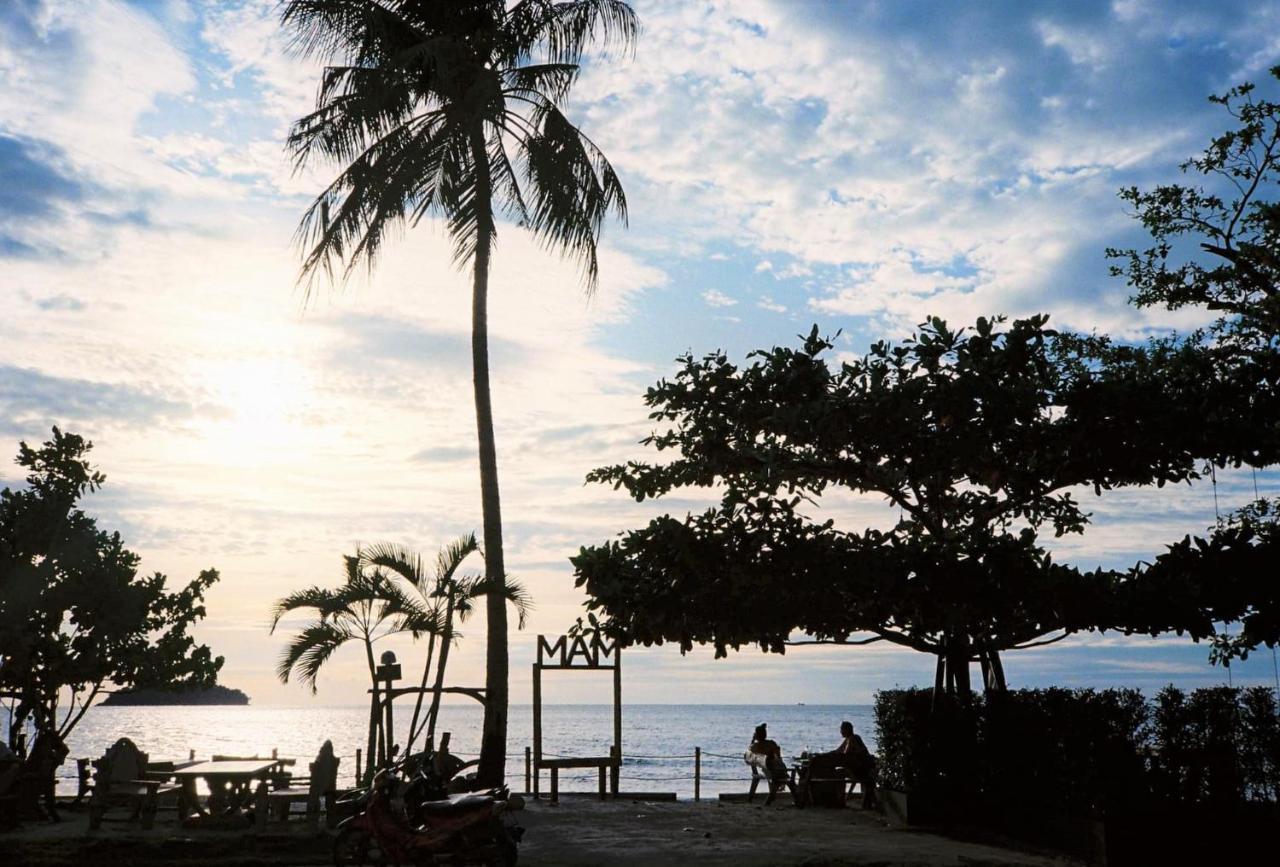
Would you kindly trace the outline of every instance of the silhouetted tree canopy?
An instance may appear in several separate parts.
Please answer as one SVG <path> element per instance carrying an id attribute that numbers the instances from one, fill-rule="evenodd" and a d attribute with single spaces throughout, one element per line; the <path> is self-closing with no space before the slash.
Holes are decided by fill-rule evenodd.
<path id="1" fill-rule="evenodd" d="M 1184 162 L 1182 171 L 1195 177 L 1196 183 L 1163 185 L 1144 191 L 1132 186 L 1120 192 L 1152 236 L 1152 246 L 1143 250 L 1107 250 L 1116 261 L 1112 273 L 1127 278 L 1138 306 L 1200 307 L 1217 315 L 1213 323 L 1183 340 L 1182 357 L 1193 346 L 1198 366 L 1211 366 L 1213 387 L 1207 391 L 1199 411 L 1204 457 L 1219 467 L 1248 465 L 1255 469 L 1280 464 L 1280 205 L 1275 201 L 1280 160 L 1280 103 L 1261 98 L 1250 83 L 1209 98 L 1233 118 L 1233 128 L 1214 138 L 1200 155 Z M 1225 582 L 1242 567 L 1239 558 L 1255 558 L 1276 542 L 1280 497 L 1260 498 L 1224 519 L 1205 540 L 1185 539 L 1153 564 L 1152 572 L 1184 585 Z M 1274 616 L 1257 611 L 1245 617 L 1241 634 L 1216 636 L 1214 658 L 1223 662 L 1265 642 L 1272 645 L 1279 626 Z M 1280 581 L 1280 571 L 1270 559 L 1258 566 Z M 1260 590 L 1274 598 L 1275 589 L 1269 584 Z M 1279 66 L 1271 68 L 1273 78 L 1280 79 Z"/>
<path id="2" fill-rule="evenodd" d="M 877 342 L 865 357 L 834 366 L 824 355 L 832 346 L 814 330 L 799 347 L 755 352 L 741 368 L 722 354 L 682 358 L 678 374 L 647 392 L 652 418 L 669 426 L 644 442 L 675 457 L 660 463 L 632 463 L 595 470 L 588 480 L 614 484 L 641 501 L 687 486 L 719 489 L 720 506 L 681 520 L 665 515 L 609 544 L 582 550 L 573 563 L 606 632 L 631 643 L 712 643 L 719 654 L 747 643 L 781 653 L 795 631 L 829 642 L 885 640 L 946 657 L 960 679 L 970 658 L 985 662 L 991 681 L 1000 682 L 998 653 L 1082 630 L 1187 631 L 1198 639 L 1213 635 L 1218 599 L 1180 599 L 1177 607 L 1143 598 L 1148 570 L 1084 572 L 1056 561 L 1037 541 L 1037 532 L 1082 533 L 1088 520 L 1072 490 L 1187 481 L 1197 477 L 1197 436 L 1184 424 L 1168 391 L 1191 383 L 1161 383 L 1166 368 L 1137 350 L 1127 365 L 1099 366 L 1096 340 L 1057 334 L 1036 317 L 1011 323 L 980 319 L 974 329 L 952 330 L 936 318 L 899 346 Z M 851 530 L 804 514 L 833 488 L 881 495 L 901 513 L 894 528 Z M 1146 605 L 1141 619 L 1130 617 L 1130 605 Z"/>
<path id="3" fill-rule="evenodd" d="M 1280 151 L 1280 105 L 1256 99 L 1248 84 L 1216 98 L 1241 124 L 1184 166 L 1225 183 L 1237 196 L 1178 186 L 1121 191 L 1155 239 L 1149 251 L 1109 250 L 1142 305 L 1201 306 L 1220 314 L 1210 328 L 1135 344 L 1048 330 L 1046 316 L 1012 322 L 985 319 L 958 331 L 933 318 L 902 344 L 876 343 L 865 357 L 837 365 L 823 355 L 833 346 L 814 329 L 800 347 L 754 352 L 740 368 L 721 353 L 682 357 L 674 380 L 660 382 L 645 396 L 654 420 L 667 426 L 644 441 L 672 459 L 602 468 L 588 475 L 643 500 L 689 486 L 717 490 L 720 505 L 682 520 L 668 515 L 573 557 L 578 585 L 587 589 L 590 624 L 625 643 L 712 643 L 719 655 L 748 643 L 781 653 L 797 631 L 818 642 L 857 643 L 886 640 L 940 656 L 938 682 L 968 691 L 968 662 L 981 662 L 988 685 L 1003 684 L 999 651 L 1047 643 L 1084 630 L 1182 634 L 1215 641 L 1214 658 L 1225 660 L 1280 637 L 1280 540 L 1276 503 L 1260 500 L 1220 521 L 1206 539 L 1186 537 L 1149 563 L 1088 573 L 1055 561 L 1037 540 L 1039 532 L 1082 533 L 1088 521 L 1072 491 L 1191 482 L 1226 465 L 1263 467 L 1280 462 L 1280 321 L 1276 279 L 1280 274 L 1280 211 L 1268 200 Z M 901 515 L 894 528 L 854 530 L 805 515 L 832 489 L 882 495 Z M 1239 636 L 1220 629 L 1233 621 L 1244 624 Z"/>
<path id="4" fill-rule="evenodd" d="M 119 534 L 102 531 L 77 505 L 84 493 L 98 489 L 106 479 L 86 459 L 92 443 L 54 427 L 52 439 L 36 450 L 21 442 L 17 463 L 28 470 L 26 489 L 0 491 L 0 690 L 12 703 L 10 737 L 14 740 L 29 722 L 40 736 L 65 738 L 103 687 L 184 690 L 212 685 L 224 660 L 195 642 L 187 629 L 204 615 L 203 594 L 219 578 L 216 570 L 206 570 L 187 585 L 169 592 L 163 574 L 139 574 L 139 556 L 126 549 Z"/>

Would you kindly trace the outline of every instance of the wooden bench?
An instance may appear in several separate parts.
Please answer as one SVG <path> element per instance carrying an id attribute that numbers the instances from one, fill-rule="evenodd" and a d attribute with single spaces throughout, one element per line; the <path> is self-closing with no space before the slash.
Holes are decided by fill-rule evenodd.
<path id="1" fill-rule="evenodd" d="M 601 800 L 605 800 L 608 792 L 607 781 L 607 771 L 618 766 L 620 762 L 614 757 L 597 757 L 546 759 L 541 760 L 538 764 L 539 768 L 545 768 L 550 770 L 550 803 L 559 804 L 559 770 L 564 769 L 591 768 L 598 768 L 599 774 L 599 796 Z"/>
<path id="2" fill-rule="evenodd" d="M 315 760 L 309 764 L 309 777 L 292 777 L 287 774 L 277 780 L 277 786 L 267 794 L 270 813 L 280 821 L 287 821 L 294 803 L 304 803 L 306 808 L 305 817 L 312 829 L 318 829 L 322 801 L 328 828 L 336 825 L 334 802 L 336 798 L 338 768 L 340 761 L 335 755 L 332 742 L 326 739 Z"/>
<path id="3" fill-rule="evenodd" d="M 181 788 L 156 778 L 148 773 L 148 755 L 140 751 L 129 738 L 121 738 L 95 763 L 96 773 L 89 803 L 89 827 L 94 830 L 99 827 L 107 810 L 118 805 L 133 808 L 129 820 L 141 817 L 141 828 L 151 829 L 162 796 L 180 798 Z"/>

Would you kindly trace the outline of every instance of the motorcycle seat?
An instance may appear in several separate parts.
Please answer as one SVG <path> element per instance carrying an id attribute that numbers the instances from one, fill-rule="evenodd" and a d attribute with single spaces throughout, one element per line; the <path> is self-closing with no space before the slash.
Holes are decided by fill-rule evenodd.
<path id="1" fill-rule="evenodd" d="M 440 815 L 474 810 L 479 807 L 493 804 L 495 800 L 492 796 L 472 793 L 465 793 L 450 796 L 449 799 L 423 802 L 420 809 L 422 813 Z"/>

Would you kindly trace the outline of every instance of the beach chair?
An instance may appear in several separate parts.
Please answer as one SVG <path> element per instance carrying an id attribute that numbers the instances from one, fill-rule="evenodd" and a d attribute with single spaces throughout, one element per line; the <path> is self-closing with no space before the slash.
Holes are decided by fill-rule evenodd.
<path id="1" fill-rule="evenodd" d="M 309 777 L 283 777 L 284 785 L 267 793 L 269 813 L 280 821 L 288 820 L 293 803 L 304 803 L 306 808 L 305 817 L 312 828 L 317 830 L 322 802 L 328 827 L 334 827 L 336 818 L 334 808 L 337 786 L 337 775 L 340 759 L 335 756 L 331 741 L 326 740 L 313 762 L 309 766 Z"/>
<path id="2" fill-rule="evenodd" d="M 120 738 L 95 764 L 96 772 L 89 802 L 89 828 L 99 828 L 107 810 L 119 806 L 131 808 L 130 821 L 140 817 L 142 829 L 151 829 L 161 798 L 180 799 L 181 788 L 148 774 L 148 757 L 129 738 Z"/>

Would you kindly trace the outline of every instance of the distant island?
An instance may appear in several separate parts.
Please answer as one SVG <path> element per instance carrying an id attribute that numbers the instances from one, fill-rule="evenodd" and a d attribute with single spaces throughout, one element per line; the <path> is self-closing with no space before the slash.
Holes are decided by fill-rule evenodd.
<path id="1" fill-rule="evenodd" d="M 192 689 L 176 691 L 167 691 L 156 689 L 144 689 L 110 694 L 101 704 L 105 706 L 200 705 L 247 705 L 251 702 L 249 696 L 241 690 L 216 685 L 205 689 Z"/>

